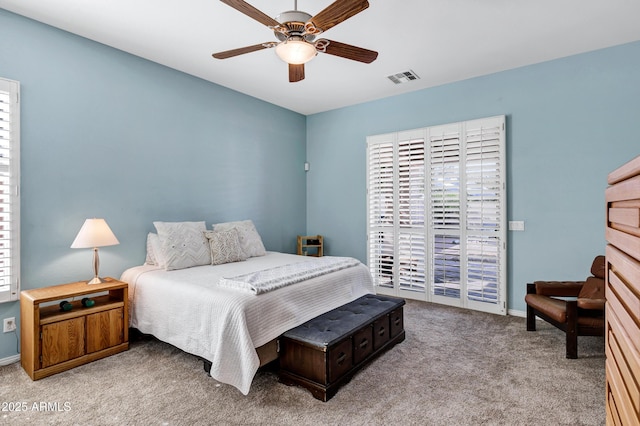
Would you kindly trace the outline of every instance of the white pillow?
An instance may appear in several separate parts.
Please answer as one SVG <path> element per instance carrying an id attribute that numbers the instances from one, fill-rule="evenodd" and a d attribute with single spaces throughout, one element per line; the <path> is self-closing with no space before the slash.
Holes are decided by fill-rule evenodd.
<path id="1" fill-rule="evenodd" d="M 146 243 L 146 254 L 145 265 L 156 265 L 157 261 L 156 260 L 155 253 L 153 247 L 152 239 L 155 234 L 156 239 L 157 238 L 157 234 L 152 233 L 148 233 Z"/>
<path id="2" fill-rule="evenodd" d="M 260 236 L 251 220 L 243 220 L 245 221 L 226 222 L 224 223 L 214 224 L 212 228 L 215 231 L 225 231 L 234 228 L 238 229 L 240 242 L 245 254 L 249 257 L 266 256 L 266 250 Z"/>
<path id="3" fill-rule="evenodd" d="M 147 255 L 146 259 L 145 264 L 150 265 L 155 265 L 165 269 L 165 263 L 159 238 L 157 233 L 148 233 L 147 240 Z"/>
<path id="4" fill-rule="evenodd" d="M 164 266 L 164 270 L 174 270 L 187 268 L 195 266 L 206 265 L 211 263 L 209 243 L 205 237 L 206 226 L 204 221 L 197 222 L 153 222 L 158 234 Z"/>
<path id="5" fill-rule="evenodd" d="M 217 265 L 227 263 L 242 261 L 246 260 L 247 256 L 242 248 L 239 238 L 239 234 L 237 228 L 233 228 L 225 231 L 205 231 L 204 235 L 209 240 L 211 255 L 211 265 Z"/>

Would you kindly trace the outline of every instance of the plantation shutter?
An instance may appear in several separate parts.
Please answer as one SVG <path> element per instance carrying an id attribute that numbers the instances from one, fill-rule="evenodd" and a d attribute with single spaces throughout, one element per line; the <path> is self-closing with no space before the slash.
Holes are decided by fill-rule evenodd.
<path id="1" fill-rule="evenodd" d="M 468 300 L 496 304 L 500 303 L 500 271 L 504 270 L 504 258 L 500 253 L 505 244 L 502 228 L 505 221 L 504 188 L 504 163 L 503 120 L 475 120 L 466 124 L 466 172 L 467 284 Z"/>
<path id="2" fill-rule="evenodd" d="M 415 132 L 404 132 L 399 134 L 397 143 L 398 157 L 398 192 L 398 240 L 397 244 L 399 265 L 398 274 L 398 283 L 400 291 L 425 292 L 425 274 L 426 270 L 425 233 L 424 221 L 425 211 L 425 139 L 422 131 Z"/>
<path id="3" fill-rule="evenodd" d="M 380 293 L 435 302 L 502 314 L 506 313 L 506 224 L 505 145 L 505 117 L 499 116 L 489 118 L 369 137 L 367 153 L 368 260 L 376 291 Z"/>
<path id="4" fill-rule="evenodd" d="M 369 189 L 368 202 L 368 237 L 370 242 L 368 256 L 370 260 L 369 264 L 375 287 L 393 289 L 394 229 L 395 196 L 394 179 L 394 154 L 393 143 L 390 138 L 375 138 L 368 148 L 367 180 Z"/>
<path id="5" fill-rule="evenodd" d="M 449 297 L 459 297 L 461 272 L 460 255 L 461 204 L 460 195 L 460 129 L 458 125 L 431 127 L 429 134 L 430 162 L 430 218 L 432 257 L 432 294 Z"/>
<path id="6" fill-rule="evenodd" d="M 0 79 L 0 302 L 18 300 L 19 292 L 19 274 L 20 270 L 19 257 L 19 244 L 19 169 L 20 162 L 19 155 L 19 83 L 15 81 Z"/>

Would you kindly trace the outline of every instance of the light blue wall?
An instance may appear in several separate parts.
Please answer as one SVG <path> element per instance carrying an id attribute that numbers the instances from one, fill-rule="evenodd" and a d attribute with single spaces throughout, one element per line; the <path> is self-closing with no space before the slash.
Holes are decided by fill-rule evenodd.
<path id="1" fill-rule="evenodd" d="M 540 279 L 582 279 L 587 276 L 592 259 L 597 254 L 604 254 L 604 192 L 608 172 L 640 154 L 640 137 L 637 129 L 640 122 L 640 42 L 629 44 L 508 71 L 350 107 L 313 115 L 307 118 L 307 158 L 311 166 L 307 178 L 307 232 L 324 234 L 327 254 L 355 256 L 366 262 L 366 202 L 365 169 L 366 136 L 503 114 L 507 115 L 507 140 L 508 220 L 525 220 L 526 232 L 509 232 L 508 243 L 508 309 L 524 311 L 525 283 Z"/>
<path id="2" fill-rule="evenodd" d="M 366 262 L 365 183 L 365 140 L 367 135 L 502 114 L 507 114 L 508 219 L 526 221 L 526 232 L 509 234 L 509 309 L 522 310 L 525 283 L 535 279 L 584 278 L 592 257 L 604 250 L 603 193 L 608 172 L 640 153 L 640 141 L 635 131 L 640 115 L 640 43 L 630 44 L 305 117 L 167 68 L 0 10 L 0 76 L 22 82 L 22 289 L 54 285 L 90 275 L 91 252 L 68 248 L 85 217 L 104 216 L 122 243 L 101 250 L 101 275 L 118 276 L 126 267 L 143 262 L 145 233 L 152 230 L 152 220 L 205 220 L 209 223 L 225 220 L 253 218 L 268 249 L 294 252 L 295 235 L 302 232 L 325 234 L 328 254 L 354 256 Z M 15 355 L 16 341 L 12 334 L 0 334 L 0 359 Z M 0 304 L 0 318 L 19 317 L 18 303 Z M 301 165 L 306 158 L 312 166 L 306 177 Z"/>
<path id="3" fill-rule="evenodd" d="M 124 268 L 144 262 L 146 233 L 153 230 L 152 221 L 206 220 L 208 225 L 214 222 L 249 218 L 253 219 L 268 249 L 295 253 L 295 237 L 306 230 L 305 143 L 305 116 L 292 112 L 102 45 L 0 10 L 0 76 L 21 81 L 22 205 L 22 290 L 90 278 L 91 274 L 91 250 L 73 250 L 68 248 L 86 217 L 104 217 L 120 241 L 120 245 L 101 249 L 101 275 L 119 277 Z M 13 334 L 0 334 L 0 359 L 16 355 L 16 341 Z M 18 302 L 0 305 L 0 319 L 12 316 L 19 318 Z"/>

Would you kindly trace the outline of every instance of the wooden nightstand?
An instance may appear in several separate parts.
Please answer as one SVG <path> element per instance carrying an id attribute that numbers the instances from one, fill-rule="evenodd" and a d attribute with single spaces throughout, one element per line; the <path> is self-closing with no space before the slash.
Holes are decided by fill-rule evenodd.
<path id="1" fill-rule="evenodd" d="M 128 349 L 128 284 L 111 278 L 105 278 L 106 283 L 89 285 L 85 281 L 48 287 L 22 291 L 20 299 L 21 317 L 21 365 L 34 381 L 75 367 Z M 107 293 L 91 297 L 96 303 L 90 307 L 84 307 L 81 302 L 82 297 L 97 293 Z M 72 310 L 62 311 L 59 304 L 64 299 L 72 303 Z"/>

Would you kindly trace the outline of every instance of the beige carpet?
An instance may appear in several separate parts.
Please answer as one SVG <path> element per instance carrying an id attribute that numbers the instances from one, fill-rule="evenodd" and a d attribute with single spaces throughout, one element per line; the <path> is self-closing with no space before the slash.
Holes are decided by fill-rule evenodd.
<path id="1" fill-rule="evenodd" d="M 219 384 L 204 373 L 201 361 L 166 344 L 153 340 L 134 341 L 128 351 L 33 383 L 17 363 L 0 368 L 0 402 L 6 411 L 0 411 L 0 424 L 21 425 L 61 424 L 68 425 L 387 425 L 602 425 L 605 421 L 604 396 L 604 338 L 579 337 L 579 360 L 565 360 L 564 334 L 541 321 L 537 332 L 526 332 L 524 318 L 497 316 L 408 300 L 405 310 L 406 339 L 362 370 L 327 403 L 319 402 L 305 389 L 279 384 L 275 370 L 258 371 L 248 397 L 228 385 Z M 18 405 L 27 411 L 15 411 Z"/>

